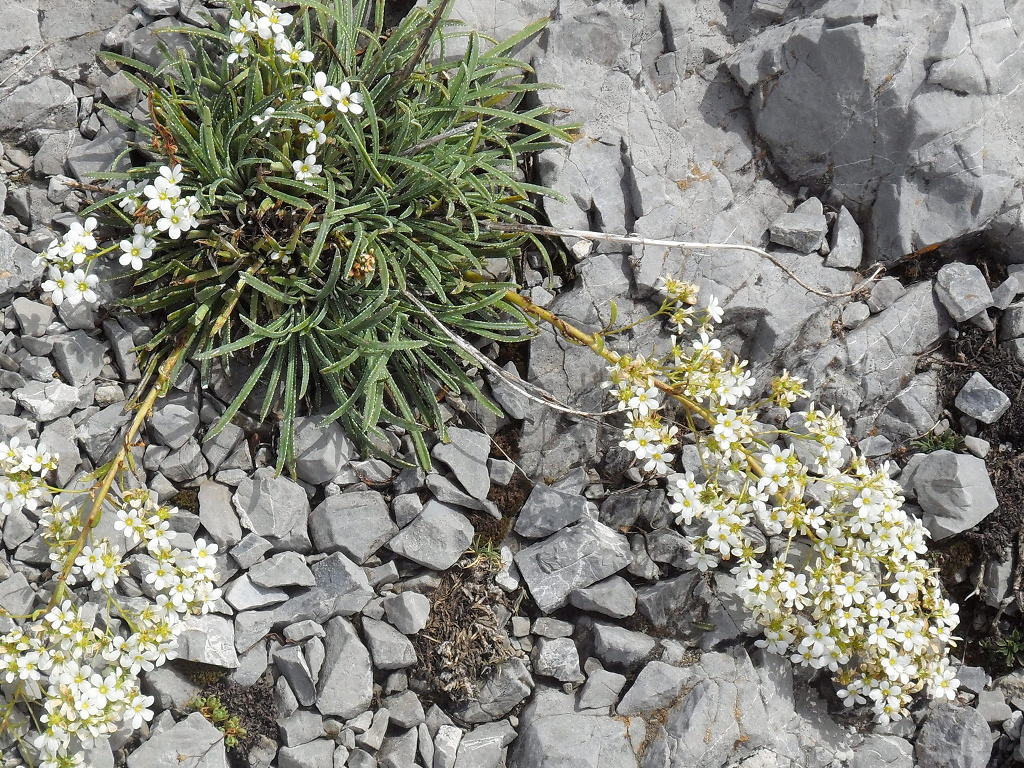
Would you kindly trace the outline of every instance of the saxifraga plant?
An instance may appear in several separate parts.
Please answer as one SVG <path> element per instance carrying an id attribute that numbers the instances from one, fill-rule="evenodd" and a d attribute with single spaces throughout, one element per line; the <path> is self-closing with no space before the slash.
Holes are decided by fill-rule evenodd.
<path id="1" fill-rule="evenodd" d="M 531 200 L 550 191 L 521 180 L 519 165 L 525 156 L 556 145 L 567 135 L 546 121 L 547 107 L 524 108 L 523 97 L 544 85 L 525 81 L 529 67 L 508 53 L 543 28 L 541 21 L 502 43 L 491 44 L 445 19 L 445 3 L 413 11 L 390 33 L 384 30 L 384 3 L 301 0 L 293 16 L 265 4 L 234 3 L 230 27 L 192 31 L 195 51 L 166 50 L 167 63 L 159 69 L 108 53 L 149 97 L 150 126 L 114 114 L 150 142 L 139 147 L 159 160 L 106 178 L 130 180 L 127 188 L 91 206 L 114 242 L 139 236 L 138 224 L 155 226 L 124 304 L 133 311 L 160 317 L 159 331 L 143 347 L 149 379 L 169 360 L 165 378 L 172 381 L 187 360 L 199 361 L 204 380 L 219 366 L 242 368 L 237 393 L 209 434 L 215 434 L 246 404 L 264 418 L 273 411 L 281 418 L 279 469 L 293 459 L 293 422 L 304 407 L 338 421 L 366 454 L 387 446 L 377 424 L 395 424 L 411 435 L 419 462 L 430 465 L 424 431 L 445 432 L 436 391 L 469 393 L 496 410 L 466 373 L 465 353 L 437 328 L 438 319 L 457 333 L 501 341 L 522 340 L 526 325 L 520 310 L 505 298 L 513 284 L 467 278 L 495 258 L 514 263 L 528 241 L 549 258 L 539 237 L 486 230 L 481 222 L 533 222 L 536 214 Z M 146 195 L 140 194 L 159 166 L 191 207 L 178 237 L 159 204 L 160 176 Z M 452 61 L 443 54 L 456 37 L 465 51 Z M 409 300 L 412 293 L 436 319 Z"/>

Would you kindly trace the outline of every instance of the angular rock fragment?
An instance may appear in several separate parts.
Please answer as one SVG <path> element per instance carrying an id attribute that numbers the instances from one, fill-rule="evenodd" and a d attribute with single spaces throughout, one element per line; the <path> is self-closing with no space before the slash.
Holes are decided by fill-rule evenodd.
<path id="1" fill-rule="evenodd" d="M 995 422 L 1009 409 L 1011 402 L 1008 396 L 994 386 L 979 372 L 975 372 L 959 391 L 955 399 L 955 405 L 961 412 L 986 424 L 991 424 Z"/>
<path id="2" fill-rule="evenodd" d="M 543 541 L 521 550 L 514 558 L 522 576 L 526 581 L 534 600 L 543 612 L 547 613 L 566 604 L 570 593 L 575 589 L 589 586 L 615 573 L 628 565 L 631 558 L 627 539 L 607 526 L 590 519 L 586 519 L 575 525 L 564 529 Z"/>
<path id="3" fill-rule="evenodd" d="M 373 491 L 359 491 L 329 496 L 313 510 L 309 517 L 310 534 L 317 551 L 329 553 L 341 551 L 358 563 L 363 563 L 382 546 L 392 539 L 399 530 L 392 520 L 386 503 L 380 493 Z"/>
<path id="4" fill-rule="evenodd" d="M 936 294 L 953 319 L 959 322 L 969 319 L 993 305 L 993 298 L 984 276 L 977 266 L 957 262 L 953 262 L 942 266 L 936 276 L 935 290 Z"/>
<path id="5" fill-rule="evenodd" d="M 437 570 L 445 570 L 453 565 L 472 542 L 474 528 L 463 515 L 435 499 L 431 499 L 426 504 L 421 514 L 391 539 L 388 545 L 393 552 L 421 565 Z"/>
<path id="6" fill-rule="evenodd" d="M 918 503 L 924 511 L 923 521 L 935 540 L 940 540 L 969 529 L 981 522 L 998 504 L 984 460 L 973 456 L 953 453 L 947 450 L 939 450 L 928 454 L 921 459 L 913 474 L 912 484 Z"/>

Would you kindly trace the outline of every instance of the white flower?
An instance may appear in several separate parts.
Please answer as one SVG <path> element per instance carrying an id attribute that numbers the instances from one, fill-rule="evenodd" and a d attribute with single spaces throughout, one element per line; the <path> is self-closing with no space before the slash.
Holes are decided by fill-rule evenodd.
<path id="1" fill-rule="evenodd" d="M 312 102 L 317 102 L 324 107 L 330 107 L 335 99 L 340 97 L 340 92 L 338 88 L 327 83 L 327 74 L 321 71 L 315 73 L 312 84 L 303 92 L 302 97 L 305 101 Z"/>
<path id="2" fill-rule="evenodd" d="M 94 234 L 94 231 L 97 225 L 97 221 L 95 217 L 88 217 L 84 223 L 75 222 L 71 226 L 68 233 L 65 238 L 66 241 L 74 240 L 82 243 L 87 250 L 95 250 L 97 246 Z"/>
<path id="3" fill-rule="evenodd" d="M 152 256 L 152 248 L 147 246 L 148 239 L 143 235 L 136 235 L 130 240 L 122 240 L 119 244 L 122 253 L 119 259 L 119 263 L 124 266 L 130 266 L 136 270 L 142 269 L 144 261 Z"/>
<path id="4" fill-rule="evenodd" d="M 144 722 L 152 721 L 153 713 L 149 708 L 154 703 L 154 696 L 135 695 L 126 708 L 125 721 L 134 729 L 141 728 Z"/>
<path id="5" fill-rule="evenodd" d="M 94 290 L 98 283 L 98 276 L 91 274 L 86 274 L 83 269 L 78 269 L 66 276 L 67 280 L 64 290 L 65 296 L 69 304 L 75 306 L 83 301 L 89 304 L 98 302 L 98 295 Z"/>
<path id="6" fill-rule="evenodd" d="M 250 54 L 248 46 L 248 39 L 246 35 L 240 31 L 236 31 L 231 33 L 229 37 L 230 53 L 226 59 L 229 64 L 237 60 L 247 58 Z"/>
<path id="7" fill-rule="evenodd" d="M 121 190 L 127 193 L 117 204 L 123 210 L 129 213 L 133 213 L 140 203 L 142 182 L 136 181 L 128 181 Z"/>
<path id="8" fill-rule="evenodd" d="M 238 19 L 231 19 L 228 24 L 232 29 L 241 34 L 255 34 L 257 30 L 256 24 L 251 17 L 251 13 L 247 12 Z"/>
<path id="9" fill-rule="evenodd" d="M 43 292 L 49 294 L 54 305 L 59 305 L 64 302 L 68 286 L 71 280 L 71 275 L 61 270 L 55 266 L 50 266 L 48 273 L 49 279 L 43 282 L 40 287 Z"/>
<path id="10" fill-rule="evenodd" d="M 172 207 L 161 210 L 161 216 L 157 221 L 157 228 L 162 232 L 166 232 L 171 239 L 177 239 L 185 232 L 189 230 L 192 222 L 192 217 L 188 205 L 179 204 Z"/>
<path id="11" fill-rule="evenodd" d="M 306 150 L 307 154 L 313 154 L 318 150 L 319 146 L 326 142 L 327 137 L 324 133 L 325 125 L 325 121 L 318 121 L 314 126 L 307 123 L 301 123 L 299 129 L 300 133 L 309 136 L 309 140 L 306 146 Z"/>
<path id="12" fill-rule="evenodd" d="M 160 177 L 164 178 L 168 183 L 176 186 L 180 185 L 184 178 L 183 170 L 180 164 L 175 164 L 173 167 L 163 166 L 159 169 L 159 173 Z"/>
<path id="13" fill-rule="evenodd" d="M 195 560 L 197 566 L 201 569 L 212 569 L 216 567 L 216 561 L 215 556 L 218 550 L 218 546 L 214 543 L 208 543 L 202 538 L 196 539 L 196 546 L 192 549 L 190 553 Z"/>
<path id="14" fill-rule="evenodd" d="M 710 296 L 705 311 L 710 321 L 717 323 L 721 323 L 724 315 L 724 311 L 720 304 L 715 296 Z"/>
<path id="15" fill-rule="evenodd" d="M 343 82 L 340 87 L 336 90 L 335 98 L 337 110 L 342 113 L 351 113 L 355 115 L 363 114 L 364 109 L 362 105 L 363 98 L 361 93 L 353 92 L 349 82 Z"/>
<path id="16" fill-rule="evenodd" d="M 304 49 L 303 43 L 299 42 L 293 43 L 281 34 L 275 40 L 275 46 L 281 59 L 287 63 L 294 65 L 307 64 L 313 61 L 314 55 L 311 51 Z"/>
<path id="17" fill-rule="evenodd" d="M 274 107 L 268 107 L 263 111 L 262 115 L 255 115 L 251 117 L 252 122 L 258 126 L 266 123 L 273 116 L 276 111 Z"/>
<path id="18" fill-rule="evenodd" d="M 639 387 L 633 390 L 632 396 L 627 403 L 628 408 L 636 411 L 642 416 L 646 416 L 652 411 L 657 410 L 660 406 L 658 400 L 659 390 L 654 387 L 643 388 Z"/>
<path id="19" fill-rule="evenodd" d="M 264 39 L 269 39 L 284 32 L 285 27 L 291 24 L 293 19 L 292 15 L 281 11 L 268 3 L 258 0 L 254 4 L 261 15 L 256 21 L 258 35 Z"/>
<path id="20" fill-rule="evenodd" d="M 179 186 L 167 178 L 161 175 L 143 189 L 143 194 L 149 199 L 146 206 L 149 211 L 162 210 L 167 206 L 173 206 L 180 197 L 181 191 Z"/>
<path id="21" fill-rule="evenodd" d="M 292 162 L 293 171 L 296 179 L 301 181 L 317 175 L 321 172 L 322 166 L 316 163 L 316 156 L 309 153 L 303 161 L 297 160 Z"/>

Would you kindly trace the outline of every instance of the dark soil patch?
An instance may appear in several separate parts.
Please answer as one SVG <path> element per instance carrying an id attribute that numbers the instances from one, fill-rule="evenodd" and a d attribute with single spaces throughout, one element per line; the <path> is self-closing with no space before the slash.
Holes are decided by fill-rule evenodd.
<path id="1" fill-rule="evenodd" d="M 1006 278 L 1007 271 L 1005 265 L 991 258 L 990 250 L 978 235 L 967 235 L 959 240 L 927 246 L 904 257 L 888 267 L 887 273 L 900 279 L 904 284 L 909 285 L 934 277 L 941 267 L 948 263 L 955 261 L 976 264 L 989 280 L 990 285 L 996 285 Z"/>
<path id="2" fill-rule="evenodd" d="M 497 546 L 506 536 L 532 490 L 532 484 L 521 470 L 516 469 L 510 482 L 503 487 L 492 483 L 487 499 L 495 503 L 503 516 L 499 521 L 482 514 L 470 516 L 477 534 L 487 543 Z M 519 456 L 519 441 L 521 430 L 519 423 L 513 422 L 502 428 L 492 439 L 490 457 L 515 462 Z"/>
<path id="3" fill-rule="evenodd" d="M 946 405 L 952 412 L 955 396 L 974 372 L 980 372 L 986 379 L 1010 398 L 1011 404 L 1006 413 L 992 425 L 979 424 L 978 435 L 993 446 L 986 461 L 1000 507 L 976 528 L 957 537 L 975 545 L 979 558 L 975 562 L 982 561 L 994 553 L 1000 557 L 1007 557 L 1016 543 L 1024 520 L 1024 407 L 1024 368 L 1006 349 L 997 344 L 996 334 L 967 324 L 959 327 L 959 338 L 948 342 L 948 362 L 940 367 L 941 394 Z"/>
<path id="4" fill-rule="evenodd" d="M 957 633 L 965 639 L 960 652 L 966 663 L 980 665 L 994 674 L 1007 671 L 991 643 L 1005 634 L 1016 621 L 1008 621 L 976 595 L 966 599 L 975 587 L 972 570 L 990 561 L 1014 560 L 1014 575 L 1010 582 L 1020 584 L 1024 566 L 1018 555 L 1024 530 L 1024 367 L 998 344 L 996 334 L 966 323 L 958 326 L 959 337 L 945 342 L 942 352 L 945 362 L 938 362 L 941 398 L 949 412 L 956 414 L 954 402 L 957 393 L 974 373 L 978 372 L 1011 399 L 1010 409 L 993 425 L 978 424 L 977 435 L 992 444 L 986 462 L 999 505 L 980 525 L 949 540 L 930 546 L 929 559 L 939 569 L 947 593 L 960 604 L 961 630 Z M 978 265 L 993 284 L 1005 278 L 1004 267 L 979 260 Z M 1014 593 L 1018 610 L 1024 611 L 1024 596 L 1018 588 Z M 966 572 L 968 581 L 960 580 Z"/>
<path id="5" fill-rule="evenodd" d="M 238 716 L 240 725 L 246 729 L 246 735 L 238 739 L 238 746 L 227 751 L 232 768 L 250 768 L 246 756 L 260 734 L 275 740 L 279 737 L 277 724 L 279 717 L 273 695 L 273 678 L 267 674 L 252 686 L 243 687 L 227 679 L 228 671 L 220 667 L 183 660 L 176 660 L 169 663 L 184 673 L 200 690 L 196 698 L 218 697 L 230 715 Z M 185 707 L 189 711 L 194 711 L 193 707 Z"/>

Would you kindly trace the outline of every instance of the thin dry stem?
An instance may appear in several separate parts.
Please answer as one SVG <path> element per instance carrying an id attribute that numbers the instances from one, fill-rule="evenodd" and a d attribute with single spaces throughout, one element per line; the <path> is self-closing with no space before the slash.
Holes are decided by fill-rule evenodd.
<path id="1" fill-rule="evenodd" d="M 849 291 L 836 293 L 819 290 L 807 284 L 774 256 L 763 249 L 743 244 L 729 243 L 709 243 L 647 238 L 633 234 L 617 235 L 584 230 L 564 229 L 540 225 L 484 221 L 480 224 L 486 229 L 502 232 L 527 233 L 555 237 L 575 237 L 583 240 L 613 242 L 633 245 L 650 246 L 695 250 L 739 250 L 753 253 L 769 261 L 782 271 L 796 283 L 809 292 L 825 298 L 845 298 L 857 295 L 868 285 L 877 280 L 885 269 L 882 265 L 876 266 L 872 274 Z"/>

